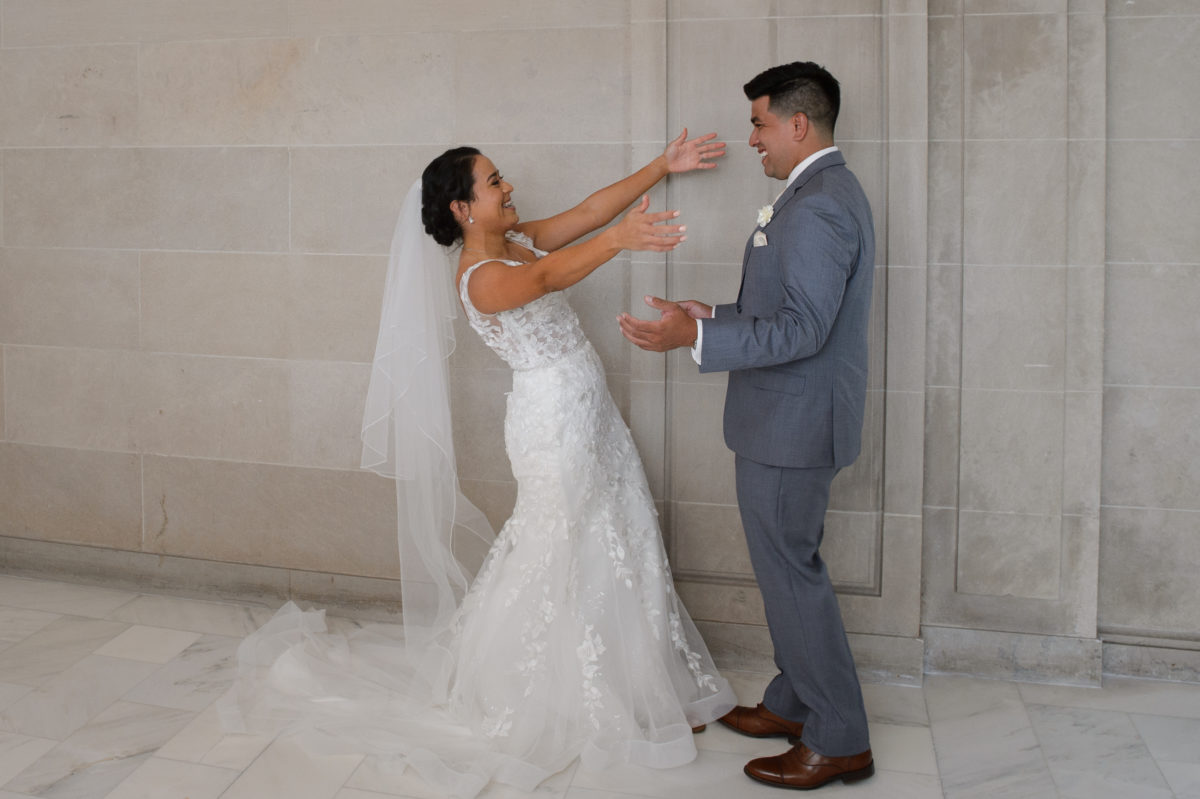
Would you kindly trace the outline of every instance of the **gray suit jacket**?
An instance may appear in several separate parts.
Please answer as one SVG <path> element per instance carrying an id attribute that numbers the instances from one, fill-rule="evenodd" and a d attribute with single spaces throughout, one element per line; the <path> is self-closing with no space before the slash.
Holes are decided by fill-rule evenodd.
<path id="1" fill-rule="evenodd" d="M 726 443 L 736 454 L 765 465 L 798 468 L 847 466 L 859 454 L 867 379 L 867 337 L 874 268 L 874 232 L 870 208 L 862 188 L 838 151 L 813 162 L 774 203 L 773 217 L 762 230 L 768 243 L 755 247 L 753 235 L 746 245 L 738 302 L 717 306 L 714 319 L 704 321 L 701 372 L 730 371 L 723 424 Z"/>

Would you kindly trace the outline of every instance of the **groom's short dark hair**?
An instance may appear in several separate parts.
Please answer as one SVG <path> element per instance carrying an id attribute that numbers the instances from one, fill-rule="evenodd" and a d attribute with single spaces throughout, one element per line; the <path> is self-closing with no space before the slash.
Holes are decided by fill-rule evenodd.
<path id="1" fill-rule="evenodd" d="M 840 87 L 838 81 L 823 67 L 812 62 L 794 62 L 766 69 L 744 85 L 743 89 L 748 99 L 753 101 L 763 96 L 769 97 L 768 107 L 773 114 L 782 118 L 789 118 L 798 113 L 804 113 L 813 124 L 833 134 L 840 107 Z"/>

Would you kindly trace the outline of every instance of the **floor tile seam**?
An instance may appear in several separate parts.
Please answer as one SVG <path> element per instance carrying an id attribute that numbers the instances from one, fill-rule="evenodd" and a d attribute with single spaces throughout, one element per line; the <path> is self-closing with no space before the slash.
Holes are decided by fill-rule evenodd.
<path id="1" fill-rule="evenodd" d="M 1038 750 L 1041 755 L 1043 764 L 1058 795 L 1062 797 L 1062 790 L 1059 784 L 1059 780 L 1054 770 L 1051 766 L 1044 746 L 1042 742 L 1042 737 L 1033 721 L 1032 717 L 1029 713 L 1029 707 L 1034 706 L 1044 706 L 1037 703 L 1028 703 L 1024 701 L 1024 697 L 1020 695 L 1019 686 L 1018 687 L 1018 695 L 1025 709 L 1026 715 L 1029 719 L 1030 727 L 1034 737 L 1038 744 Z"/>
<path id="2" fill-rule="evenodd" d="M 1200 721 L 1200 707 L 1193 711 L 1175 713 L 1171 712 L 1159 712 L 1151 713 L 1143 711 L 1131 711 L 1115 707 L 1075 702 L 1060 703 L 1048 701 L 1026 700 L 1022 696 L 1022 703 L 1027 706 L 1040 706 L 1058 708 L 1105 711 L 1119 713 L 1196 721 Z M 1196 686 L 1196 691 L 1200 694 L 1200 686 Z M 1185 683 L 1180 683 L 1189 687 L 1193 684 Z"/>

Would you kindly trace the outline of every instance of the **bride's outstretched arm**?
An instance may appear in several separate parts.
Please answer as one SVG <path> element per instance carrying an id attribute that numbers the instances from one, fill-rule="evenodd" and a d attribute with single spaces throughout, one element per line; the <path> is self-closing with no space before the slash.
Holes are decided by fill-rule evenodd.
<path id="1" fill-rule="evenodd" d="M 471 276 L 467 288 L 472 304 L 480 312 L 492 314 L 522 306 L 550 292 L 564 289 L 578 282 L 624 249 L 646 251 L 670 251 L 686 238 L 684 226 L 664 224 L 678 217 L 678 210 L 647 213 L 649 198 L 643 195 L 641 202 L 616 225 L 583 242 L 554 251 L 527 264 L 513 266 L 501 261 L 485 261 Z"/>
<path id="2" fill-rule="evenodd" d="M 725 154 L 725 143 L 713 141 L 717 134 L 711 133 L 688 141 L 685 127 L 681 135 L 669 143 L 662 154 L 633 174 L 592 194 L 577 206 L 552 217 L 518 224 L 516 229 L 531 237 L 538 248 L 552 252 L 609 223 L 621 212 L 668 174 L 715 167 L 713 160 Z"/>

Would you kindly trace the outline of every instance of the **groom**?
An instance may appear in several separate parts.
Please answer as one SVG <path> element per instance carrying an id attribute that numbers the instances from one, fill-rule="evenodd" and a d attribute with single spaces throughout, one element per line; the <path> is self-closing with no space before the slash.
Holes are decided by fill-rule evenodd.
<path id="1" fill-rule="evenodd" d="M 868 323 L 874 265 L 874 231 L 868 200 L 832 139 L 840 104 L 840 84 L 823 68 L 810 62 L 797 62 L 768 69 L 743 86 L 751 105 L 751 145 L 761 154 L 765 175 L 787 183 L 774 203 L 759 210 L 758 224 L 745 248 L 741 286 L 736 302 L 712 307 L 692 300 L 675 303 L 648 296 L 647 303 L 661 312 L 660 320 L 639 320 L 625 313 L 619 319 L 624 337 L 645 350 L 662 351 L 688 345 L 702 372 L 729 371 L 724 418 L 725 441 L 736 455 L 737 497 L 752 563 L 762 593 L 778 671 L 757 708 L 739 707 L 720 720 L 740 733 L 756 737 L 786 736 L 796 746 L 782 755 L 751 760 L 744 772 L 760 782 L 791 788 L 815 788 L 837 779 L 847 782 L 868 778 L 874 771 L 863 700 L 834 592 L 819 552 L 831 481 L 858 456 L 866 388 Z"/>

